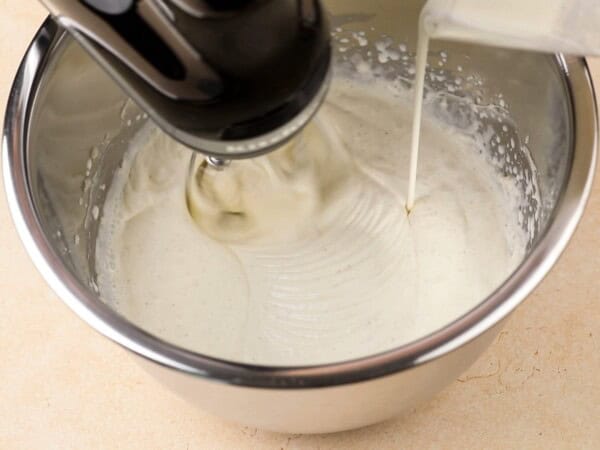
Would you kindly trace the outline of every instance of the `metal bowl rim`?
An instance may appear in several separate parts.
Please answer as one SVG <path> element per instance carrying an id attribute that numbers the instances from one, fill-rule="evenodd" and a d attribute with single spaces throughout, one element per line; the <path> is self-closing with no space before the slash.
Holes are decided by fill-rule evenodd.
<path id="1" fill-rule="evenodd" d="M 325 387 L 358 382 L 393 374 L 431 361 L 457 349 L 494 326 L 518 306 L 550 270 L 568 243 L 581 217 L 590 192 L 596 165 L 598 132 L 597 111 L 592 81 L 585 60 L 581 58 L 557 56 L 558 65 L 563 72 L 572 103 L 574 149 L 570 175 L 554 217 L 545 233 L 518 269 L 500 287 L 477 306 L 447 326 L 415 341 L 385 352 L 354 360 L 331 364 L 299 367 L 278 367 L 256 366 L 216 359 L 178 347 L 149 334 L 117 314 L 95 296 L 66 269 L 48 241 L 38 219 L 31 199 L 27 168 L 27 162 L 30 115 L 40 81 L 60 46 L 65 44 L 66 32 L 48 18 L 41 26 L 24 57 L 13 84 L 6 111 L 2 145 L 2 161 L 5 189 L 10 210 L 19 235 L 35 265 L 49 285 L 70 308 L 96 330 L 133 352 L 158 364 L 196 376 L 239 386 L 282 389 Z"/>

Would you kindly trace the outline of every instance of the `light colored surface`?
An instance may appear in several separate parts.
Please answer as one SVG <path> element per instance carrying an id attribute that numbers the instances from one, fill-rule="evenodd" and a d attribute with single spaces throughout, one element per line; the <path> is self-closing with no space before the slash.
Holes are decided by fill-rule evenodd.
<path id="1" fill-rule="evenodd" d="M 0 412 L 0 449 L 99 448 L 221 449 L 368 448 L 598 448 L 600 444 L 600 305 L 600 186 L 597 182 L 585 217 L 570 246 L 552 273 L 512 318 L 490 350 L 474 366 L 434 400 L 402 418 L 362 430 L 326 436 L 277 435 L 231 425 L 194 409 L 160 386 L 136 365 L 127 353 L 89 328 L 59 301 L 36 273 L 17 237 L 8 212 L 4 195 L 0 195 Z M 20 58 L 45 14 L 35 1 L 0 0 L 0 57 L 4 64 L 0 77 L 0 102 L 4 103 Z M 591 62 L 600 85 L 600 60 Z"/>

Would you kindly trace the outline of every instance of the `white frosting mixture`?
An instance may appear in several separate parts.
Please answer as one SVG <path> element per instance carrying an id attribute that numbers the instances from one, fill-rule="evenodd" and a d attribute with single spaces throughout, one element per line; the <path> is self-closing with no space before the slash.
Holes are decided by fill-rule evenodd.
<path id="1" fill-rule="evenodd" d="M 305 133 L 284 148 L 259 159 L 235 162 L 223 172 L 197 166 L 186 196 L 185 182 L 192 153 L 154 129 L 140 134 L 112 183 L 104 209 L 97 246 L 98 283 L 103 298 L 134 323 L 175 344 L 219 358 L 260 364 L 293 365 L 332 362 L 373 354 L 407 343 L 451 322 L 483 300 L 515 269 L 525 253 L 526 237 L 517 219 L 520 194 L 503 183 L 484 152 L 482 141 L 447 126 L 425 113 L 423 119 L 416 202 L 409 216 L 405 209 L 412 117 L 411 99 L 376 80 L 367 85 L 337 77 L 325 104 Z"/>

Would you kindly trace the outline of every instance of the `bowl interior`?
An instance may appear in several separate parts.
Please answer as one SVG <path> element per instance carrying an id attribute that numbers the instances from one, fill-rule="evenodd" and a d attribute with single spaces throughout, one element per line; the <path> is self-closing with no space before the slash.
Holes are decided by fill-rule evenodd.
<path id="1" fill-rule="evenodd" d="M 39 222 L 55 254 L 89 294 L 98 298 L 95 263 L 96 239 L 103 203 L 113 175 L 132 139 L 148 120 L 139 109 L 69 36 L 63 34 L 51 52 L 46 70 L 38 83 L 30 119 L 26 155 L 27 171 L 33 205 Z M 503 139 L 516 141 L 512 151 L 513 159 L 532 177 L 537 177 L 540 202 L 532 200 L 524 211 L 525 225 L 533 229 L 530 251 L 551 223 L 562 192 L 568 180 L 574 141 L 571 103 L 565 73 L 559 59 L 548 55 L 446 42 L 433 41 L 429 61 L 434 68 L 443 59 L 443 68 L 438 69 L 445 80 L 460 77 L 465 80 L 460 89 L 452 92 L 458 111 L 462 101 L 476 102 L 480 105 L 496 107 L 500 113 L 486 124 L 495 129 L 508 125 L 509 131 Z M 390 62 L 386 69 L 410 83 L 416 36 L 416 24 L 421 2 L 343 0 L 324 1 L 331 14 L 334 28 L 338 29 L 336 58 L 342 65 L 344 58 L 354 54 L 367 58 L 370 46 L 340 49 L 355 32 L 364 31 L 370 43 L 386 38 L 395 44 L 405 44 L 410 59 Z M 448 90 L 447 82 L 433 80 L 429 83 L 431 90 L 444 92 Z M 524 147 L 529 149 L 534 164 L 525 156 Z M 507 166 L 505 176 L 513 176 Z"/>

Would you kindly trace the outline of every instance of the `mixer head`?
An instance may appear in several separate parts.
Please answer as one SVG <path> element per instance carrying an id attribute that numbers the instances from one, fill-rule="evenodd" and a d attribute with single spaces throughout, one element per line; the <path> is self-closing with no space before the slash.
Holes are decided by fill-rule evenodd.
<path id="1" fill-rule="evenodd" d="M 276 148 L 300 131 L 318 109 L 327 92 L 331 57 L 328 24 L 319 0 L 41 0 L 60 24 L 69 30 L 84 47 L 117 81 L 163 130 L 182 143 L 216 159 L 234 159 L 255 156 Z"/>

